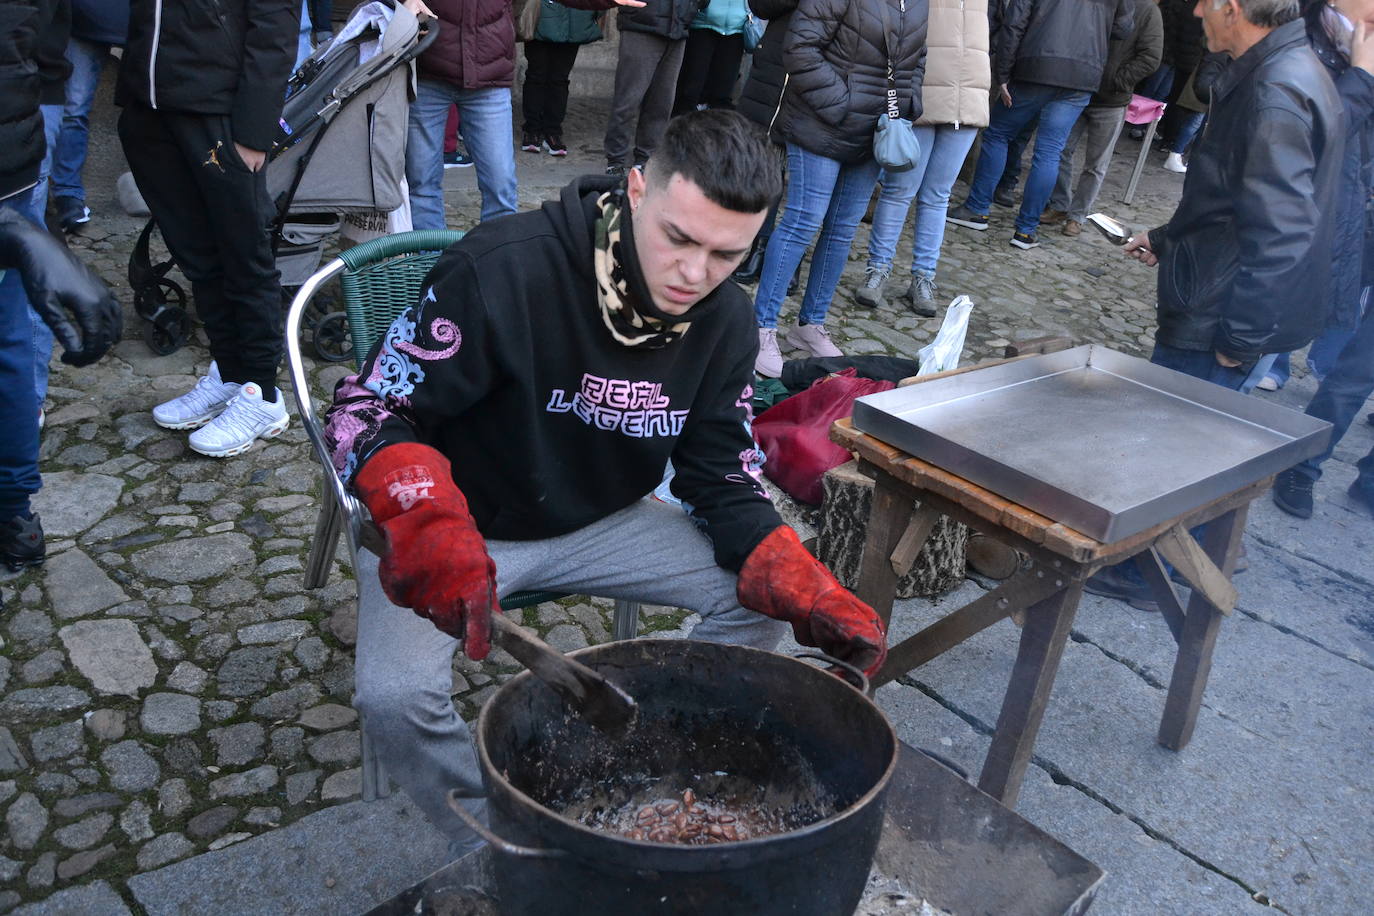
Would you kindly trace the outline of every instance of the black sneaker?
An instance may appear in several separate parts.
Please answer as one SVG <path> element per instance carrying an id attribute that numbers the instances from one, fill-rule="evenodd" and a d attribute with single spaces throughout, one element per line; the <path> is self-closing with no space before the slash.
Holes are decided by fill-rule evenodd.
<path id="1" fill-rule="evenodd" d="M 621 178 L 625 178 L 627 171 L 623 165 L 615 164 L 606 166 L 605 173 L 608 177 Z"/>
<path id="2" fill-rule="evenodd" d="M 459 150 L 443 153 L 444 168 L 466 168 L 474 165 L 474 160 L 463 151 Z"/>
<path id="3" fill-rule="evenodd" d="M 1015 195 L 1014 186 L 1000 186 L 995 189 L 992 197 L 994 203 L 1000 206 L 1010 208 L 1015 207 L 1017 202 Z"/>
<path id="4" fill-rule="evenodd" d="M 1153 612 L 1157 612 L 1159 607 L 1150 589 L 1142 582 L 1136 581 L 1120 570 L 1125 563 L 1104 568 L 1086 580 L 1084 584 L 1084 590 L 1091 594 L 1124 601 L 1136 609 Z"/>
<path id="5" fill-rule="evenodd" d="M 544 147 L 552 157 L 565 157 L 569 154 L 567 148 L 559 133 L 554 132 L 547 135 L 544 141 Z"/>
<path id="6" fill-rule="evenodd" d="M 522 133 L 521 150 L 525 152 L 534 153 L 542 152 L 542 139 L 540 135 L 535 132 L 523 129 Z"/>
<path id="7" fill-rule="evenodd" d="M 83 199 L 72 196 L 55 197 L 53 202 L 59 224 L 63 232 L 69 234 L 77 232 L 80 226 L 90 222 L 90 211 L 85 205 Z"/>
<path id="8" fill-rule="evenodd" d="M 962 204 L 947 211 L 946 220 L 956 225 L 980 231 L 987 230 L 989 221 L 987 214 L 978 214 L 971 211 L 966 205 Z"/>
<path id="9" fill-rule="evenodd" d="M 1017 231 L 1010 240 L 1011 245 L 1023 250 L 1028 250 L 1039 247 L 1038 237 L 1035 232 L 1027 233 Z"/>
<path id="10" fill-rule="evenodd" d="M 40 565 L 45 560 L 45 545 L 43 532 L 38 515 L 34 514 L 27 518 L 16 516 L 0 522 L 0 558 L 12 572 L 23 568 Z"/>
<path id="11" fill-rule="evenodd" d="M 1288 514 L 1304 519 L 1312 518 L 1313 512 L 1313 480 L 1293 469 L 1289 469 L 1282 472 L 1277 476 L 1271 492 L 1274 503 Z"/>

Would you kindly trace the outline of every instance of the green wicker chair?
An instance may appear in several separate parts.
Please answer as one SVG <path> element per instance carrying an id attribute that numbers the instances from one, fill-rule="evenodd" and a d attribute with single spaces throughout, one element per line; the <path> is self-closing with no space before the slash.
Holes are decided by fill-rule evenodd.
<path id="1" fill-rule="evenodd" d="M 418 300 L 421 283 L 441 253 L 463 236 L 460 231 L 440 230 L 399 233 L 379 238 L 339 253 L 338 257 L 309 278 L 294 298 L 286 318 L 286 347 L 295 400 L 301 422 L 322 465 L 321 506 L 305 572 L 305 588 L 315 590 L 326 584 L 340 535 L 346 535 L 351 557 L 362 545 L 365 510 L 336 475 L 309 389 L 300 347 L 301 322 L 318 290 L 335 278 L 339 278 L 355 363 L 359 367 L 398 314 Z M 387 782 L 363 738 L 363 799 L 368 800 L 388 793 Z M 634 639 L 638 629 L 639 604 L 617 599 L 614 617 L 614 639 Z M 519 592 L 502 599 L 502 610 L 509 611 L 565 597 L 565 592 Z"/>

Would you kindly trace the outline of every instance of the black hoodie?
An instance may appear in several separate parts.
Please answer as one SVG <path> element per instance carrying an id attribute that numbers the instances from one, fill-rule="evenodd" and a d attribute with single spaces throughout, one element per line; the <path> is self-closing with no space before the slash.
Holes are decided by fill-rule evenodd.
<path id="1" fill-rule="evenodd" d="M 757 336 L 749 298 L 730 280 L 692 308 L 690 331 L 662 349 L 632 349 L 615 342 L 602 320 L 593 270 L 593 236 L 598 195 L 616 186 L 610 179 L 582 178 L 538 209 L 481 224 L 442 256 L 424 282 L 422 300 L 394 323 L 357 374 L 339 382 L 325 431 L 337 470 L 348 479 L 378 450 L 395 442 L 416 441 L 431 445 L 448 457 L 480 531 L 489 539 L 538 540 L 574 531 L 634 503 L 658 486 L 670 457 L 676 470 L 672 489 L 704 526 L 720 566 L 735 572 L 762 538 L 782 524 L 758 478 L 762 458 L 752 438 L 750 402 Z"/>

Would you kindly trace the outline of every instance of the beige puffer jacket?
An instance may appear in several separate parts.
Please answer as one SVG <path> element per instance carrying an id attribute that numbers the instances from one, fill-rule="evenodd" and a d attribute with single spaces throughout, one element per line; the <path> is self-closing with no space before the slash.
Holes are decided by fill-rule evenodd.
<path id="1" fill-rule="evenodd" d="M 923 111 L 917 123 L 923 125 L 955 124 L 980 127 L 988 125 L 991 81 L 988 0 L 929 0 L 929 20 L 926 68 L 922 90 Z"/>

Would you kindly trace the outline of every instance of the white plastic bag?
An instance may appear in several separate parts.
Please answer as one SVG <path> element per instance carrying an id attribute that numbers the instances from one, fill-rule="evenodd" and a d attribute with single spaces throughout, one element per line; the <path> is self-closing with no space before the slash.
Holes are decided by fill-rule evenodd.
<path id="1" fill-rule="evenodd" d="M 934 340 L 918 352 L 919 368 L 918 377 L 957 368 L 963 349 L 973 302 L 967 295 L 960 295 L 950 303 L 940 328 Z"/>

